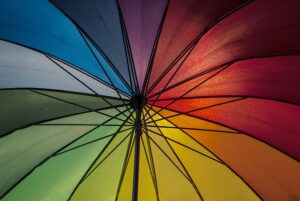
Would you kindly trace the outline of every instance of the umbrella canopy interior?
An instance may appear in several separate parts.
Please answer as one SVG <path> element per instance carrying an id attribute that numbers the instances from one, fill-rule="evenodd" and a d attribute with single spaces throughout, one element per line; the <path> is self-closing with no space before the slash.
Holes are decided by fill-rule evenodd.
<path id="1" fill-rule="evenodd" d="M 300 1 L 296 0 L 82 0 L 75 1 L 68 0 L 2 0 L 0 7 L 0 200 L 7 201 L 191 201 L 241 201 L 268 200 L 273 201 L 300 200 L 300 17 Z"/>

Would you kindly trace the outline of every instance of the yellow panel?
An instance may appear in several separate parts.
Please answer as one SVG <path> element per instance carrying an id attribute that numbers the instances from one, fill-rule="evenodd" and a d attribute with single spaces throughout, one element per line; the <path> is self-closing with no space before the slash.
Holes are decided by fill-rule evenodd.
<path id="1" fill-rule="evenodd" d="M 229 169 L 226 166 L 205 157 L 199 154 L 172 142 L 170 142 L 174 148 L 192 177 L 198 188 L 203 196 L 204 200 L 217 201 L 223 200 L 238 201 L 251 201 L 260 200 L 252 190 L 237 176 Z"/>
<path id="2" fill-rule="evenodd" d="M 142 141 L 140 141 L 140 145 L 139 171 L 138 191 L 138 200 L 141 201 L 153 201 L 157 200 L 156 195 L 156 193 L 152 177 L 150 170 L 149 163 L 148 165 L 147 158 L 150 163 L 149 153 L 146 154 L 145 149 L 143 145 Z M 144 145 L 146 143 L 145 138 L 143 135 Z"/>
<path id="3" fill-rule="evenodd" d="M 128 146 L 130 137 L 129 137 L 102 163 L 83 181 L 75 192 L 70 201 L 81 201 L 85 200 L 90 201 L 114 201 L 116 197 L 117 190 L 119 183 L 126 153 Z M 99 160 L 101 160 L 101 156 Z"/>
<path id="4" fill-rule="evenodd" d="M 158 188 L 159 197 L 160 201 L 197 201 L 201 200 L 196 191 L 190 182 L 183 175 L 163 154 L 152 142 L 150 142 L 151 146 L 151 150 L 153 151 L 153 156 L 156 173 Z"/>
<path id="5" fill-rule="evenodd" d="M 118 201 L 124 201 L 128 200 L 128 201 L 132 200 L 133 182 L 134 163 L 134 159 L 135 147 L 134 138 L 132 138 L 132 145 L 131 143 L 132 150 L 131 150 L 129 158 L 128 163 L 126 170 L 121 186 L 118 196 Z"/>
<path id="6" fill-rule="evenodd" d="M 263 199 L 275 201 L 292 200 L 300 200 L 300 163 L 277 150 L 253 138 L 242 134 L 236 135 L 225 133 L 188 131 L 190 134 L 206 146 L 216 154 L 242 177 L 248 182 Z"/>
<path id="7" fill-rule="evenodd" d="M 178 160 L 176 156 L 172 150 L 170 146 L 166 140 L 166 139 L 156 134 L 155 134 L 149 130 L 148 134 L 151 139 L 164 151 L 165 152 L 160 154 L 166 154 L 186 176 L 188 176 L 185 171 L 181 164 Z"/>
<path id="8" fill-rule="evenodd" d="M 89 175 L 93 169 L 95 169 L 98 165 L 119 143 L 121 143 L 121 141 L 125 139 L 127 135 L 128 135 L 132 132 L 132 130 L 128 130 L 126 131 L 121 131 L 117 134 L 116 135 L 112 142 L 109 145 L 102 154 L 101 156 L 93 166 L 90 170 L 87 175 Z M 129 135 L 128 139 L 131 137 Z"/>
<path id="9" fill-rule="evenodd" d="M 197 142 L 190 137 L 185 133 L 182 130 L 174 128 L 160 128 L 160 129 L 153 127 L 149 127 L 149 130 L 153 130 L 154 132 L 158 133 L 162 132 L 164 136 L 182 144 L 183 144 L 208 156 L 215 159 L 216 160 L 218 160 L 215 156 Z M 167 127 L 174 126 L 173 124 L 168 121 L 164 119 L 157 122 L 156 121 L 157 126 L 169 126 Z M 156 116 L 159 118 L 161 117 L 158 115 L 154 115 Z"/>

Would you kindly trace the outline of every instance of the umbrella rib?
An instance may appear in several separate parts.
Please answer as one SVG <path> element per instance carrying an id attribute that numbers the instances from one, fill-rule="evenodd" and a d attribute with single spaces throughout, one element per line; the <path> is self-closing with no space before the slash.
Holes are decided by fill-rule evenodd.
<path id="1" fill-rule="evenodd" d="M 122 143 L 125 142 L 125 141 L 128 137 L 132 135 L 131 132 L 123 138 L 108 154 L 92 169 L 91 170 L 85 177 L 81 182 L 82 183 L 91 175 L 92 175 L 97 168 L 100 167 L 100 166 L 114 151 L 119 148 Z"/>
<path id="2" fill-rule="evenodd" d="M 157 33 L 157 34 L 155 37 L 154 44 L 152 48 L 150 57 L 145 76 L 142 88 L 142 90 L 141 94 L 147 94 L 145 93 L 148 87 L 148 84 L 152 73 L 155 56 L 158 45 L 162 31 L 163 26 L 165 22 L 166 17 L 170 2 L 169 0 L 168 0 L 167 4 L 163 13 L 161 23 L 160 21 L 159 27 Z"/>
<path id="3" fill-rule="evenodd" d="M 157 183 L 154 167 L 154 162 L 152 162 L 153 160 L 152 155 L 150 152 L 148 157 L 148 155 L 145 147 L 145 143 L 142 137 L 141 139 L 142 145 L 147 161 L 148 166 L 150 171 L 152 180 L 155 190 L 156 197 L 158 201 L 159 201 L 159 197 Z M 145 135 L 147 139 L 148 142 L 148 134 L 145 134 Z M 150 146 L 149 148 L 149 153 L 150 151 Z M 149 142 L 149 144 L 148 147 L 150 144 Z"/>
<path id="4" fill-rule="evenodd" d="M 100 78 L 98 78 L 87 72 L 86 72 L 83 70 L 75 66 L 72 65 L 74 64 L 71 64 L 55 56 L 49 55 L 48 53 L 44 53 L 44 55 L 48 55 L 52 57 L 50 58 L 56 58 L 54 59 L 58 60 L 66 65 L 71 68 L 77 71 L 78 71 L 83 74 L 96 81 L 97 82 L 98 82 L 113 90 L 116 90 L 112 85 L 106 82 Z M 129 98 L 130 96 L 124 92 L 119 89 L 117 89 L 119 93 Z M 98 94 L 96 95 L 100 96 L 102 95 Z"/>
<path id="5" fill-rule="evenodd" d="M 263 200 L 261 196 L 248 184 L 245 180 L 226 163 L 221 159 L 213 152 L 204 145 L 195 139 L 187 133 L 184 130 L 180 129 L 184 134 L 198 144 L 203 147 L 208 151 L 214 155 L 218 160 L 219 160 L 221 161 L 213 160 L 217 162 L 218 162 L 223 165 L 225 165 L 228 169 L 232 171 L 233 173 L 234 174 L 244 182 L 244 184 L 248 186 L 252 191 L 253 192 L 262 200 Z M 162 135 L 162 131 L 159 128 L 158 126 L 158 129 Z M 173 122 L 172 124 L 174 125 Z"/>
<path id="6" fill-rule="evenodd" d="M 115 132 L 112 134 L 102 137 L 96 139 L 85 143 L 79 145 L 74 147 L 58 153 L 52 156 L 53 157 L 55 157 L 68 152 L 74 150 L 78 148 L 80 148 L 87 145 L 91 144 L 95 142 L 97 142 L 101 140 L 105 139 L 109 137 L 111 137 L 119 133 L 121 133 L 129 130 L 133 128 L 128 128 L 126 129 L 125 129 L 119 132 Z"/>
<path id="7" fill-rule="evenodd" d="M 69 104 L 85 109 L 89 110 L 91 112 L 95 112 L 105 116 L 112 117 L 111 115 L 101 112 L 98 110 L 92 109 L 78 104 L 68 101 L 62 99 L 46 94 L 44 94 L 44 93 L 33 90 L 30 90 L 30 91 L 44 96 L 57 100 L 64 102 L 68 104 Z M 116 118 L 116 119 L 121 120 L 123 119 Z M 113 107 L 116 108 L 118 107 Z"/>
<path id="8" fill-rule="evenodd" d="M 142 114 L 144 127 L 146 132 L 145 131 L 146 142 L 147 140 L 147 145 L 149 148 L 149 155 L 152 169 L 153 173 L 153 180 L 156 193 L 157 201 L 161 200 L 159 198 L 159 191 L 157 179 L 156 174 L 155 166 L 153 158 L 152 148 L 150 142 L 148 134 L 148 130 L 146 122 L 144 121 L 145 119 L 145 115 L 143 110 Z M 143 139 L 142 138 L 142 143 L 144 143 Z M 145 144 L 144 147 L 145 149 Z"/>
<path id="9" fill-rule="evenodd" d="M 176 129 L 194 130 L 204 131 L 213 132 L 229 133 L 232 134 L 244 134 L 244 133 L 232 131 L 215 130 L 211 129 L 203 129 L 199 128 L 187 127 L 180 127 L 176 125 L 173 126 L 175 127 L 167 126 L 158 126 L 161 128 Z M 154 128 L 157 126 L 148 126 L 149 128 L 153 127 Z M 155 122 L 154 120 L 153 122 Z"/>
<path id="10" fill-rule="evenodd" d="M 149 98 L 153 97 L 157 95 L 161 96 L 161 93 L 165 92 L 188 82 L 201 76 L 204 74 L 211 72 L 211 71 L 219 69 L 225 66 L 231 65 L 235 63 L 240 62 L 247 60 L 256 59 L 270 58 L 272 57 L 291 56 L 295 56 L 300 55 L 300 52 L 297 52 L 293 53 L 284 53 L 286 54 L 280 53 L 269 55 L 262 55 L 246 57 L 236 59 L 228 61 L 224 63 L 214 66 L 213 66 L 206 70 L 198 73 L 170 86 L 164 88 L 164 89 L 149 96 Z M 170 79 L 169 82 L 171 81 Z M 169 84 L 168 82 L 167 85 Z"/>
<path id="11" fill-rule="evenodd" d="M 3 198 L 10 192 L 19 184 L 25 179 L 37 168 L 44 164 L 49 159 L 54 155 L 58 153 L 76 141 L 82 138 L 87 135 L 101 126 L 102 125 L 100 125 L 93 128 L 84 134 L 78 137 L 65 145 L 47 157 L 34 167 L 29 171 L 13 185 L 5 192 L 4 193 L 0 198 L 1 199 Z M 114 118 L 111 118 L 107 120 L 107 122 L 113 119 Z M 116 115 L 117 116 L 120 114 Z M 104 121 L 103 124 L 105 123 Z"/>
<path id="12" fill-rule="evenodd" d="M 103 66 L 102 65 L 98 58 L 95 54 L 94 52 L 87 41 L 86 40 L 86 39 L 83 34 L 77 26 L 77 28 L 82 38 L 89 49 L 94 57 L 98 63 L 99 66 L 102 70 L 106 76 L 108 80 L 109 80 L 111 84 L 114 88 L 114 89 L 118 95 L 120 99 L 124 102 L 118 90 L 118 89 L 113 82 Z"/>
<path id="13" fill-rule="evenodd" d="M 222 20 L 231 15 L 240 9 L 244 7 L 253 1 L 251 0 L 247 2 L 232 10 L 217 20 L 215 21 L 217 22 L 212 23 L 211 28 L 210 26 L 206 29 L 208 30 L 204 30 L 203 33 L 200 33 L 198 42 L 199 41 L 201 40 L 201 39 L 208 31 Z M 165 85 L 163 90 L 167 87 L 170 82 L 179 70 L 186 59 L 187 59 L 188 55 L 187 56 L 176 70 Z M 163 92 L 164 91 L 160 91 L 158 97 L 157 96 L 156 100 L 160 97 Z M 155 103 L 156 102 L 153 102 L 150 108 L 150 110 Z M 191 53 L 193 49 L 188 53 L 190 54 Z M 193 47 L 191 48 L 194 48 L 196 45 Z M 230 64 L 227 66 L 228 67 Z M 149 113 L 149 110 L 148 111 Z"/>
<path id="14" fill-rule="evenodd" d="M 163 139 L 165 139 L 166 142 L 174 154 L 181 165 L 185 172 L 189 178 L 188 182 L 189 181 L 190 181 L 192 186 L 193 186 L 194 189 L 201 200 L 203 200 L 203 198 L 193 179 L 187 170 L 185 166 L 173 148 L 165 137 L 165 136 L 156 123 L 155 121 L 154 123 L 157 127 L 160 133 L 164 136 Z M 150 118 L 152 118 L 151 116 Z"/>
<path id="15" fill-rule="evenodd" d="M 168 73 L 168 72 L 172 70 L 177 63 L 184 57 L 184 58 L 179 65 L 178 68 L 171 77 L 166 83 L 164 86 L 164 88 L 166 88 L 170 81 L 170 79 L 172 79 L 181 66 L 186 60 L 189 56 L 195 47 L 198 41 L 198 38 L 196 38 L 183 50 L 167 68 L 159 77 L 152 85 L 147 91 L 146 94 L 148 95 L 163 79 Z M 185 57 L 184 55 L 187 53 L 187 54 Z"/>
<path id="16" fill-rule="evenodd" d="M 162 119 L 166 119 L 179 116 L 182 115 L 186 115 L 190 113 L 202 110 L 207 109 L 218 106 L 226 104 L 235 102 L 240 101 L 248 98 L 246 97 L 241 97 L 243 98 L 239 98 L 232 100 L 216 104 L 195 109 L 184 112 L 182 112 L 178 111 L 177 114 L 172 115 L 160 118 L 161 119 L 157 119 L 154 121 L 158 121 Z M 158 108 L 160 108 L 159 106 Z M 149 123 L 151 123 L 150 121 Z"/>
<path id="17" fill-rule="evenodd" d="M 264 97 L 258 96 L 245 95 L 241 95 L 235 94 L 237 95 L 223 95 L 217 96 L 219 95 L 200 96 L 194 96 L 182 97 L 177 100 L 197 99 L 214 98 L 250 98 L 257 99 L 270 100 L 274 101 L 281 102 L 298 106 L 300 106 L 300 103 L 294 102 L 289 101 L 275 98 Z M 175 99 L 173 98 L 163 98 L 165 99 L 160 99 L 156 101 L 158 102 L 163 101 L 167 101 Z M 151 100 L 148 100 L 148 102 L 151 102 Z M 160 106 L 155 106 L 158 107 Z"/>
<path id="18" fill-rule="evenodd" d="M 179 96 L 179 97 L 183 97 L 189 93 L 193 90 L 205 83 L 209 80 L 222 72 L 230 66 L 231 65 L 229 65 L 225 67 L 214 74 L 203 81 L 199 83 L 195 86 L 190 89 L 186 92 Z M 153 115 L 152 116 L 158 113 L 166 108 L 178 100 L 178 98 L 173 99 L 170 103 L 169 103 L 165 106 L 160 109 L 159 111 L 155 111 Z M 150 111 L 154 104 L 153 102 L 151 106 L 148 111 L 148 112 Z M 146 122 L 148 119 L 150 118 L 146 119 Z"/>
<path id="19" fill-rule="evenodd" d="M 0 88 L 0 91 L 11 90 L 30 90 L 47 91 L 54 92 L 65 93 L 79 95 L 85 96 L 98 98 L 99 97 L 109 99 L 116 100 L 120 100 L 120 98 L 111 96 L 104 95 L 100 95 L 94 94 L 75 91 L 62 90 L 56 89 L 47 88 L 29 87 L 15 87 L 13 88 Z M 129 102 L 129 99 L 125 99 L 123 100 Z"/>
<path id="20" fill-rule="evenodd" d="M 79 79 L 71 73 L 65 69 L 59 64 L 50 57 L 46 55 L 45 55 L 46 57 L 63 70 L 74 78 L 82 84 L 87 88 L 90 90 L 96 95 L 110 105 L 113 106 L 110 102 L 103 98 L 99 96 L 97 92 L 92 89 L 86 84 Z M 119 93 L 118 94 L 120 97 L 123 103 L 124 103 L 124 101 L 121 97 Z M 124 116 L 127 118 L 127 117 L 125 114 Z M 120 112 L 117 108 L 114 109 L 118 110 Z"/>
<path id="21" fill-rule="evenodd" d="M 85 178 L 86 176 L 93 167 L 94 165 L 104 152 L 114 139 L 117 136 L 115 135 L 114 135 L 105 146 L 99 153 L 95 158 L 89 167 L 85 172 L 78 183 L 77 184 L 71 193 L 68 199 L 66 200 L 69 201 L 70 201 L 72 197 L 82 182 Z M 118 133 L 121 130 L 122 126 L 120 126 L 117 131 Z M 126 121 L 124 121 L 123 125 L 125 125 Z M 134 113 L 132 111 L 130 116 Z M 128 116 L 127 120 L 129 118 Z"/>
<path id="22" fill-rule="evenodd" d="M 89 40 L 98 51 L 105 59 L 110 65 L 111 69 L 113 70 L 126 86 L 131 92 L 131 89 L 129 85 L 126 81 L 112 62 L 103 51 L 94 41 L 89 35 L 88 33 L 84 31 L 79 24 L 75 21 L 62 9 L 51 0 L 49 0 L 52 5 L 57 9 L 73 23 L 78 30 L 80 34 L 83 33 L 84 33 Z"/>
<path id="23" fill-rule="evenodd" d="M 154 141 L 152 137 L 149 136 L 149 140 L 153 142 L 153 143 L 165 156 L 175 167 L 193 186 L 192 182 L 189 177 L 185 175 L 185 174 L 175 163 L 159 145 Z"/>
<path id="24" fill-rule="evenodd" d="M 123 184 L 124 177 L 126 173 L 127 169 L 131 154 L 133 149 L 135 136 L 132 134 L 134 134 L 133 130 L 133 127 L 129 129 L 132 129 L 130 140 L 130 144 L 129 142 L 126 153 L 126 157 L 125 157 L 122 169 L 122 171 L 119 181 L 118 188 L 116 194 L 115 201 L 119 200 L 118 199 L 122 184 Z"/>
<path id="25" fill-rule="evenodd" d="M 46 123 L 46 122 L 54 120 L 59 119 L 65 118 L 77 115 L 89 113 L 91 111 L 83 111 L 85 112 L 80 112 L 72 114 L 70 114 L 62 116 L 52 118 L 41 121 L 36 122 L 27 124 L 24 126 L 19 127 L 7 133 L 4 133 L 1 137 L 0 135 L 0 139 L 11 134 L 17 130 L 27 128 L 31 126 L 39 126 L 44 124 L 42 123 Z M 112 117 L 114 118 L 122 113 L 126 112 L 128 110 L 123 110 L 125 111 L 121 112 L 114 116 Z M 111 108 L 107 108 L 105 109 L 109 109 Z"/>
<path id="26" fill-rule="evenodd" d="M 162 135 L 158 133 L 151 129 L 149 131 L 156 135 L 163 137 L 167 138 L 166 139 L 171 141 L 188 149 L 201 155 L 220 164 L 224 165 L 223 163 L 203 153 L 197 150 L 182 143 L 168 137 Z"/>
<path id="27" fill-rule="evenodd" d="M 185 131 L 181 129 L 182 132 L 188 137 L 198 144 L 203 147 L 215 156 L 219 161 L 218 161 L 214 159 L 214 161 L 218 162 L 223 165 L 224 165 L 230 170 L 246 184 L 261 200 L 263 200 L 261 196 L 244 180 L 241 176 L 230 167 L 227 163 L 217 156 L 217 155 L 204 145 L 198 141 L 186 132 Z"/>
<path id="28" fill-rule="evenodd" d="M 132 53 L 126 27 L 123 16 L 121 11 L 120 6 L 118 1 L 116 1 L 118 11 L 121 30 L 122 31 L 123 43 L 129 58 L 126 57 L 127 64 L 131 85 L 135 87 L 134 92 L 139 94 L 140 92 L 140 90 L 138 84 L 137 78 L 134 61 L 133 60 Z M 132 75 L 133 77 L 133 78 L 131 77 Z"/>
<path id="29" fill-rule="evenodd" d="M 186 92 L 182 94 L 178 97 L 173 100 L 171 101 L 173 102 L 171 102 L 164 107 L 166 107 L 170 105 L 176 101 L 178 99 L 179 99 L 189 93 L 193 90 L 195 89 L 213 77 L 217 74 L 224 70 L 225 69 L 226 69 L 224 66 L 223 69 L 219 70 L 217 73 L 203 81 L 198 84 L 190 89 Z M 156 98 L 155 99 L 152 103 L 150 107 L 147 112 L 149 112 L 152 108 L 153 106 L 159 98 L 164 91 L 165 87 L 169 84 L 165 85 L 164 89 L 160 91 L 158 97 Z M 219 69 L 222 67 L 215 67 L 217 68 L 207 70 L 203 72 L 202 72 L 201 76 L 214 71 Z M 177 71 L 176 71 L 169 80 L 169 82 L 170 82 L 174 75 L 175 75 Z M 180 68 L 176 69 L 179 70 L 179 69 Z M 228 64 L 227 68 L 228 66 L 229 66 Z"/>
<path id="30" fill-rule="evenodd" d="M 245 7 L 254 1 L 255 0 L 250 0 L 246 2 L 231 10 L 222 16 L 218 18 L 213 22 L 210 25 L 206 26 L 208 27 L 201 32 L 200 32 L 198 36 L 180 52 L 178 53 L 180 53 L 171 63 L 167 68 L 161 75 L 158 79 L 158 80 L 163 78 L 175 65 L 180 58 L 186 53 L 189 48 L 194 48 L 199 41 L 213 28 L 217 25 L 223 20 L 232 15 L 241 9 Z M 159 83 L 158 81 L 155 85 L 155 86 L 151 86 L 152 89 L 147 91 L 147 94 L 152 91 L 151 90 Z M 193 47 L 191 46 L 196 45 Z M 181 66 L 180 64 L 180 66 L 179 69 Z M 165 72 L 166 71 L 168 72 Z"/>

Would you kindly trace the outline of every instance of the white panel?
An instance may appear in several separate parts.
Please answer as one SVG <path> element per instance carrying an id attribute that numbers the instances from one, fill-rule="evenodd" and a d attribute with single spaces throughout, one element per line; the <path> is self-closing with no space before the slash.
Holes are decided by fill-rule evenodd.
<path id="1" fill-rule="evenodd" d="M 58 65 L 62 67 L 81 81 L 94 91 L 99 95 L 104 95 L 114 97 L 119 97 L 115 90 L 115 89 L 104 84 L 96 78 L 92 77 L 92 75 L 89 76 L 81 72 L 70 64 L 66 64 L 56 59 L 51 57 Z M 128 98 L 121 96 L 124 98 L 128 99 Z"/>
<path id="2" fill-rule="evenodd" d="M 95 94 L 81 83 L 44 55 L 36 51 L 11 43 L 4 41 L 0 41 L 0 88 L 38 88 L 59 90 Z M 77 77 L 99 94 L 109 96 L 118 97 L 117 93 L 111 88 L 95 80 L 75 69 L 60 62 L 61 65 Z"/>

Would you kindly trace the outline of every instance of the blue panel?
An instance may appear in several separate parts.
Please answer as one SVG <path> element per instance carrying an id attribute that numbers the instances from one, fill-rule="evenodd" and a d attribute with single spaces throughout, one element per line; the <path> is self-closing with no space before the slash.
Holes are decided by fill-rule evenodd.
<path id="1" fill-rule="evenodd" d="M 116 4 L 117 0 L 53 0 L 50 2 L 53 2 L 77 23 L 90 36 L 97 45 L 99 47 L 103 50 L 105 54 L 110 60 L 118 70 L 126 81 L 130 84 L 130 80 L 127 63 L 126 54 L 120 22 L 118 9 Z"/>
<path id="2" fill-rule="evenodd" d="M 102 71 L 93 55 L 85 43 L 77 29 L 70 20 L 66 17 L 56 8 L 52 4 L 45 0 L 28 0 L 24 1 L 16 0 L 0 0 L 0 37 L 4 39 L 19 43 L 24 45 L 47 53 L 55 56 L 72 64 L 110 84 L 108 79 Z M 119 83 L 118 84 L 122 89 L 126 87 Z"/>
<path id="3" fill-rule="evenodd" d="M 101 64 L 106 73 L 109 77 L 110 81 L 107 82 L 109 83 L 115 87 L 121 90 L 129 95 L 130 95 L 130 93 L 127 88 L 126 88 L 121 80 L 116 74 L 114 70 L 113 70 L 109 64 L 101 54 L 94 46 L 89 40 L 86 36 L 85 38 L 89 46 L 92 50 L 97 58 L 97 59 Z"/>

